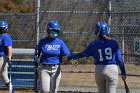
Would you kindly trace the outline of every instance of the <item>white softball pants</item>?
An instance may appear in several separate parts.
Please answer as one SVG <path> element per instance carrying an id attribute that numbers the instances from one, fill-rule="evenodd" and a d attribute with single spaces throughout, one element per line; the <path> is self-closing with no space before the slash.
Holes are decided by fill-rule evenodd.
<path id="1" fill-rule="evenodd" d="M 9 82 L 8 73 L 8 68 L 7 57 L 5 56 L 1 56 L 0 59 L 0 79 L 4 82 L 2 83 L 6 83 L 5 84 Z"/>
<path id="2" fill-rule="evenodd" d="M 118 69 L 117 65 L 96 65 L 95 70 L 95 78 L 98 89 L 98 92 L 101 93 L 116 93 L 116 91 L 118 80 Z"/>
<path id="3" fill-rule="evenodd" d="M 60 65 L 45 65 L 47 66 L 41 65 L 40 68 L 40 78 L 41 82 L 40 80 L 41 88 L 41 93 L 57 93 L 59 84 L 60 83 L 61 75 L 61 69 Z"/>

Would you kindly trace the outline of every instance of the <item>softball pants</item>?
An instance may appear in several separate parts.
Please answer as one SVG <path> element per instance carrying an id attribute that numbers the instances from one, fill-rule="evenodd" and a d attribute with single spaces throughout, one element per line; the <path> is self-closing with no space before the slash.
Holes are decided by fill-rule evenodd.
<path id="1" fill-rule="evenodd" d="M 40 68 L 40 77 L 41 83 L 40 81 L 41 85 L 41 93 L 57 93 L 58 87 L 60 82 L 61 76 L 61 69 L 60 65 L 41 65 Z"/>
<path id="2" fill-rule="evenodd" d="M 6 83 L 5 84 L 9 82 L 8 73 L 8 68 L 7 57 L 5 56 L 0 56 L 0 79 L 4 82 L 2 83 Z"/>
<path id="3" fill-rule="evenodd" d="M 117 65 L 96 65 L 95 70 L 95 78 L 99 93 L 116 93 L 116 91 L 118 80 L 118 69 Z"/>

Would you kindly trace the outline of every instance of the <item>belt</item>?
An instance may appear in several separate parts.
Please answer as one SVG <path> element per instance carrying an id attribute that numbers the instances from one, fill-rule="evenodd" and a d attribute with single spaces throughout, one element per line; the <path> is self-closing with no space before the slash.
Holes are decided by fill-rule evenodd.
<path id="1" fill-rule="evenodd" d="M 0 57 L 3 57 L 5 55 L 0 55 Z"/>
<path id="2" fill-rule="evenodd" d="M 94 64 L 97 65 L 118 65 L 116 64 Z"/>

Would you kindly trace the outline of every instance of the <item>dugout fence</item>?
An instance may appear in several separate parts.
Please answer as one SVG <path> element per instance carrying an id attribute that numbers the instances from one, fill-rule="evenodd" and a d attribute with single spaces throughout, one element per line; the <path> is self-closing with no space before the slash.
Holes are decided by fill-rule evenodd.
<path id="1" fill-rule="evenodd" d="M 139 32 L 140 26 L 140 0 L 33 0 L 35 4 L 36 11 L 31 13 L 0 13 L 0 20 L 6 20 L 10 24 L 8 33 L 12 36 L 13 40 L 13 48 L 15 48 L 16 53 L 13 54 L 14 69 L 14 70 L 22 71 L 26 71 L 26 73 L 21 73 L 16 76 L 13 70 L 13 74 L 17 78 L 21 80 L 28 81 L 23 83 L 27 86 L 27 90 L 30 87 L 32 92 L 34 78 L 33 77 L 33 71 L 34 67 L 32 57 L 33 59 L 33 52 L 36 45 L 39 39 L 46 36 L 46 23 L 51 20 L 55 20 L 59 21 L 61 25 L 61 30 L 64 32 L 60 36 L 68 45 L 71 52 L 80 52 L 86 47 L 88 43 L 95 39 L 93 34 L 94 26 L 97 21 L 105 21 L 109 23 L 112 37 L 118 41 L 122 50 L 128 76 L 127 81 L 129 86 L 132 93 L 139 93 L 140 85 L 140 69 L 139 64 L 140 66 L 140 60 L 139 51 L 140 49 L 139 44 L 140 30 Z M 66 93 L 70 91 L 81 91 L 86 92 L 88 91 L 97 92 L 97 88 L 94 77 L 94 67 L 95 67 L 92 63 L 93 59 L 90 58 L 77 59 L 81 63 L 76 67 L 71 66 L 70 64 L 62 65 L 62 79 L 60 85 L 60 91 L 67 91 Z M 118 88 L 117 93 L 124 93 L 124 87 L 121 79 L 119 79 Z M 22 90 L 22 87 L 16 86 L 17 82 L 15 85 L 18 89 Z M 39 4 L 36 3 L 39 2 Z"/>

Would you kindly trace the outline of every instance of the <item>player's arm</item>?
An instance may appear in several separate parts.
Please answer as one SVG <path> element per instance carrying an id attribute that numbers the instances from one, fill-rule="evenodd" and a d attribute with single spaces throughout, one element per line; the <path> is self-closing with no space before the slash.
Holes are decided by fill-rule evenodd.
<path id="1" fill-rule="evenodd" d="M 67 63 L 68 62 L 67 57 L 70 56 L 70 52 L 68 47 L 62 40 L 61 50 L 60 61 L 64 62 L 62 63 Z"/>
<path id="2" fill-rule="evenodd" d="M 38 60 L 39 59 L 41 54 L 41 51 L 38 44 L 35 49 L 34 57 L 34 61 Z"/>
<path id="3" fill-rule="evenodd" d="M 9 35 L 5 34 L 4 39 L 4 46 L 6 47 L 7 51 L 7 53 L 6 53 L 9 60 L 11 60 L 12 54 L 12 39 Z"/>
<path id="4" fill-rule="evenodd" d="M 91 49 L 93 48 L 91 48 L 92 46 L 91 42 L 86 48 L 85 50 L 79 53 L 68 56 L 68 60 L 74 59 L 74 60 L 79 58 L 88 57 L 91 55 L 92 51 Z"/>
<path id="5" fill-rule="evenodd" d="M 4 40 L 4 45 L 7 51 L 6 50 L 7 54 L 6 52 L 7 57 L 7 61 L 10 67 L 12 66 L 11 60 L 12 56 L 12 39 L 10 35 L 6 34 L 5 33 Z"/>
<path id="6" fill-rule="evenodd" d="M 126 72 L 125 67 L 122 57 L 121 53 L 122 54 L 120 49 L 118 47 L 116 59 L 118 63 L 119 67 L 121 71 L 122 79 L 125 80 L 126 78 Z"/>
<path id="7" fill-rule="evenodd" d="M 121 55 L 121 50 L 119 48 L 117 51 L 117 61 L 121 70 L 122 75 L 126 75 L 124 63 Z"/>
<path id="8" fill-rule="evenodd" d="M 62 45 L 61 49 L 62 51 L 62 56 L 66 56 L 66 57 L 70 56 L 70 52 L 66 44 L 63 42 Z"/>
<path id="9" fill-rule="evenodd" d="M 38 68 L 39 60 L 41 53 L 41 51 L 38 45 L 37 45 L 35 49 L 34 58 L 34 64 L 36 67 L 37 68 Z"/>
<path id="10" fill-rule="evenodd" d="M 7 53 L 8 51 L 7 56 L 10 61 L 12 57 L 12 46 L 7 46 L 7 51 L 8 49 Z"/>

